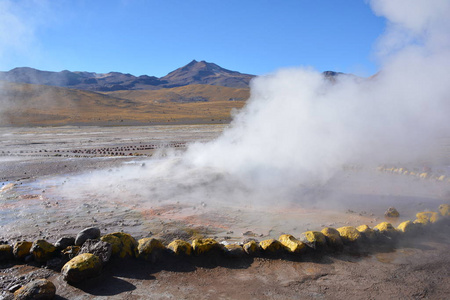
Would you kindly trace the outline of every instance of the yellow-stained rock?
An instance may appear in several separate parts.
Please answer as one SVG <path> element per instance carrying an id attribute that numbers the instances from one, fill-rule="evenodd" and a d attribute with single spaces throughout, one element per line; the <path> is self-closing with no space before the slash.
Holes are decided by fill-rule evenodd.
<path id="1" fill-rule="evenodd" d="M 185 241 L 181 240 L 174 240 L 169 244 L 167 248 L 171 250 L 177 255 L 184 255 L 188 256 L 191 255 L 192 251 L 192 247 L 191 244 Z"/>
<path id="2" fill-rule="evenodd" d="M 443 204 L 439 206 L 439 211 L 441 215 L 445 217 L 450 216 L 450 205 L 448 204 Z"/>
<path id="3" fill-rule="evenodd" d="M 302 233 L 299 239 L 300 241 L 304 243 L 308 246 L 314 249 L 321 249 L 326 248 L 326 240 L 325 236 L 322 232 L 316 231 L 307 231 Z"/>
<path id="4" fill-rule="evenodd" d="M 281 250 L 283 246 L 282 245 L 278 240 L 272 239 L 268 239 L 260 242 L 259 245 L 262 250 L 267 253 L 272 253 L 272 254 L 276 253 Z"/>
<path id="5" fill-rule="evenodd" d="M 44 240 L 38 240 L 34 241 L 31 248 L 30 247 L 30 252 L 33 256 L 36 262 L 45 262 L 50 259 L 56 254 L 57 250 L 55 246 L 48 242 Z"/>
<path id="6" fill-rule="evenodd" d="M 135 256 L 138 258 L 146 260 L 152 260 L 152 261 L 156 260 L 158 256 L 160 256 L 165 249 L 165 247 L 162 243 L 162 242 L 157 239 L 153 238 L 144 238 L 139 240 L 138 239 L 138 244 L 136 248 L 135 249 Z"/>
<path id="7" fill-rule="evenodd" d="M 99 257 L 90 253 L 84 253 L 75 257 L 65 264 L 62 269 L 61 273 L 64 279 L 68 282 L 75 283 L 80 282 L 88 278 L 96 276 L 100 274 L 102 267 L 102 263 Z"/>
<path id="8" fill-rule="evenodd" d="M 386 211 L 384 215 L 389 218 L 398 218 L 400 215 L 396 208 L 392 207 L 389 207 L 387 211 Z"/>
<path id="9" fill-rule="evenodd" d="M 442 175 L 438 177 L 437 180 L 441 181 L 445 181 L 446 177 L 445 175 Z"/>
<path id="10" fill-rule="evenodd" d="M 194 239 L 192 243 L 192 247 L 193 251 L 196 255 L 205 254 L 209 252 L 218 250 L 222 250 L 222 246 L 218 242 L 211 238 L 207 238 L 205 239 Z"/>
<path id="11" fill-rule="evenodd" d="M 374 230 L 375 231 L 387 236 L 394 237 L 397 233 L 396 229 L 393 227 L 391 223 L 387 222 L 383 222 L 377 225 L 373 228 Z"/>
<path id="12" fill-rule="evenodd" d="M 376 238 L 376 234 L 374 230 L 369 227 L 369 226 L 364 224 L 357 227 L 356 228 L 359 232 L 365 236 L 369 241 L 374 241 Z"/>
<path id="13" fill-rule="evenodd" d="M 327 227 L 325 229 L 324 227 L 321 231 L 324 235 L 326 238 L 328 245 L 329 246 L 334 249 L 337 250 L 341 250 L 343 247 L 343 242 L 339 233 L 335 228 Z"/>
<path id="14" fill-rule="evenodd" d="M 16 259 L 22 259 L 26 257 L 26 256 L 30 254 L 30 250 L 32 246 L 33 243 L 28 241 L 21 241 L 16 243 L 15 242 L 13 249 L 13 254 Z"/>
<path id="15" fill-rule="evenodd" d="M 421 226 L 426 225 L 428 225 L 430 223 L 428 219 L 417 219 L 413 221 L 413 224 Z"/>
<path id="16" fill-rule="evenodd" d="M 243 245 L 243 248 L 245 252 L 249 255 L 253 256 L 257 255 L 259 251 L 259 247 L 257 242 L 253 240 L 251 240 Z"/>
<path id="17" fill-rule="evenodd" d="M 422 173 L 418 176 L 422 179 L 426 179 L 429 178 L 429 174 L 425 172 Z"/>
<path id="18" fill-rule="evenodd" d="M 407 234 L 415 233 L 417 228 L 416 225 L 412 222 L 408 220 L 401 223 L 397 226 L 397 231 L 402 233 Z"/>
<path id="19" fill-rule="evenodd" d="M 355 227 L 351 226 L 344 226 L 346 227 L 341 227 L 336 230 L 339 232 L 339 233 L 343 242 L 346 243 L 351 243 L 356 242 L 361 239 L 361 234 Z"/>
<path id="20" fill-rule="evenodd" d="M 68 247 L 61 251 L 62 256 L 66 259 L 68 260 L 72 259 L 76 256 L 77 256 L 80 251 L 81 246 L 68 246 Z"/>
<path id="21" fill-rule="evenodd" d="M 50 281 L 46 279 L 38 279 L 30 282 L 14 292 L 14 300 L 39 299 L 54 299 L 56 292 L 56 286 Z"/>
<path id="22" fill-rule="evenodd" d="M 101 237 L 101 241 L 107 242 L 112 245 L 112 255 L 117 256 L 121 258 L 129 257 L 133 257 L 137 243 L 135 239 L 130 235 L 126 233 L 120 232 L 113 233 L 107 234 Z"/>
<path id="23" fill-rule="evenodd" d="M 420 212 L 416 214 L 416 218 L 419 220 L 426 220 L 430 223 L 434 223 L 438 221 L 440 217 L 438 213 L 436 212 L 427 211 L 425 212 Z"/>
<path id="24" fill-rule="evenodd" d="M 235 244 L 228 244 L 224 246 L 225 250 L 225 255 L 232 258 L 240 258 L 246 255 L 246 253 L 241 245 Z"/>
<path id="25" fill-rule="evenodd" d="M 305 252 L 307 248 L 306 244 L 298 240 L 294 237 L 288 234 L 284 234 L 279 237 L 280 244 L 281 243 L 289 252 L 293 253 L 298 254 Z"/>
<path id="26" fill-rule="evenodd" d="M 2 245 L 0 245 L 0 261 L 11 259 L 13 256 L 13 249 L 10 245 L 4 244 Z"/>

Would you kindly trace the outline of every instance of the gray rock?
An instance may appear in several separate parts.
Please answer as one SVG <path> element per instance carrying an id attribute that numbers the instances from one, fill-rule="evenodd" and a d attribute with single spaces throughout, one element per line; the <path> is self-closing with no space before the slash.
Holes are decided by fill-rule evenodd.
<path id="1" fill-rule="evenodd" d="M 56 292 L 56 288 L 54 284 L 50 281 L 45 279 L 37 279 L 27 284 L 14 292 L 14 299 L 54 299 Z"/>
<path id="2" fill-rule="evenodd" d="M 101 233 L 99 228 L 95 227 L 90 227 L 84 229 L 77 234 L 75 241 L 75 245 L 79 246 L 83 245 L 84 242 L 89 239 L 97 239 L 100 237 Z"/>
<path id="3" fill-rule="evenodd" d="M 88 240 L 85 241 L 78 254 L 89 253 L 93 254 L 99 257 L 103 264 L 109 261 L 112 253 L 112 245 L 109 243 L 102 241 L 88 239 Z"/>
<path id="4" fill-rule="evenodd" d="M 60 239 L 55 243 L 55 247 L 59 250 L 62 250 L 70 246 L 76 245 L 75 244 L 75 238 L 71 237 L 64 237 Z"/>

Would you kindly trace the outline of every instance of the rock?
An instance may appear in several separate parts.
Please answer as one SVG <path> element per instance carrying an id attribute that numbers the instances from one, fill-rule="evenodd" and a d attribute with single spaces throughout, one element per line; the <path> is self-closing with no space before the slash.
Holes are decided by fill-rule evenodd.
<path id="1" fill-rule="evenodd" d="M 399 224 L 397 228 L 397 231 L 404 234 L 413 234 L 417 232 L 417 225 L 412 222 L 408 220 L 409 221 L 405 221 Z"/>
<path id="2" fill-rule="evenodd" d="M 90 227 L 84 229 L 78 233 L 75 239 L 75 245 L 80 246 L 88 239 L 96 239 L 100 238 L 101 233 L 99 228 L 95 227 Z"/>
<path id="3" fill-rule="evenodd" d="M 130 257 L 134 257 L 135 251 L 137 244 L 136 240 L 130 235 L 126 233 L 120 232 L 116 232 L 114 233 L 108 234 L 101 237 L 101 241 L 107 242 L 111 244 L 112 248 L 112 255 L 121 258 Z"/>
<path id="4" fill-rule="evenodd" d="M 425 212 L 420 212 L 416 214 L 416 218 L 419 220 L 423 220 L 426 222 L 422 223 L 425 225 L 429 223 L 433 223 L 437 222 L 440 218 L 440 215 L 436 212 L 427 211 Z"/>
<path id="5" fill-rule="evenodd" d="M 13 254 L 16 259 L 24 259 L 28 254 L 29 256 L 30 250 L 31 248 L 33 243 L 28 241 L 21 241 L 15 243 L 13 249 Z"/>
<path id="6" fill-rule="evenodd" d="M 443 204 L 439 206 L 439 211 L 441 215 L 442 216 L 446 217 L 450 216 L 450 205 L 448 204 Z"/>
<path id="7" fill-rule="evenodd" d="M 314 231 L 307 231 L 303 233 L 302 233 L 299 240 L 304 243 L 311 248 L 317 250 L 322 250 L 326 249 L 327 245 L 325 236 L 322 232 Z"/>
<path id="8" fill-rule="evenodd" d="M 361 238 L 361 234 L 355 227 L 351 226 L 344 226 L 346 227 L 341 227 L 336 230 L 339 232 L 339 233 L 343 242 L 347 244 L 352 243 L 358 242 Z"/>
<path id="9" fill-rule="evenodd" d="M 306 244 L 298 240 L 291 235 L 287 234 L 284 234 L 279 237 L 279 242 L 291 253 L 300 254 L 305 252 L 307 248 Z"/>
<path id="10" fill-rule="evenodd" d="M 210 238 L 205 238 L 207 239 L 194 239 L 192 243 L 192 247 L 194 254 L 199 255 L 223 250 L 221 245 L 216 241 L 215 240 Z"/>
<path id="11" fill-rule="evenodd" d="M 3 245 L 0 245 L 0 261 L 3 261 L 8 260 L 13 258 L 13 248 L 9 245 L 5 244 L 1 244 Z"/>
<path id="12" fill-rule="evenodd" d="M 225 250 L 225 256 L 232 258 L 241 258 L 245 256 L 246 254 L 246 253 L 241 245 L 235 244 L 228 244 L 224 246 Z"/>
<path id="13" fill-rule="evenodd" d="M 138 239 L 138 244 L 135 250 L 135 256 L 140 259 L 149 260 L 153 262 L 154 262 L 159 258 L 161 257 L 166 248 L 165 247 L 160 240 L 153 238 L 144 238 L 139 240 Z"/>
<path id="14" fill-rule="evenodd" d="M 257 242 L 253 240 L 251 240 L 243 245 L 243 249 L 247 254 L 251 256 L 255 256 L 259 254 L 259 247 Z"/>
<path id="15" fill-rule="evenodd" d="M 175 255 L 184 255 L 188 256 L 191 255 L 192 251 L 192 247 L 191 244 L 185 241 L 181 240 L 177 239 L 179 240 L 175 240 L 170 243 L 167 248 L 171 250 Z"/>
<path id="16" fill-rule="evenodd" d="M 81 247 L 79 246 L 68 246 L 68 247 L 61 251 L 61 253 L 64 259 L 68 260 L 67 261 L 72 259 L 73 258 L 78 255 L 79 252 Z"/>
<path id="17" fill-rule="evenodd" d="M 57 250 L 62 250 L 67 248 L 67 247 L 75 245 L 75 238 L 71 237 L 62 237 L 64 238 L 60 238 L 55 244 L 55 248 L 56 246 Z"/>
<path id="18" fill-rule="evenodd" d="M 382 222 L 374 227 L 374 231 L 383 236 L 391 238 L 395 238 L 397 236 L 397 232 L 395 228 L 393 227 L 391 223 L 386 222 Z"/>
<path id="19" fill-rule="evenodd" d="M 358 230 L 365 238 L 367 240 L 370 242 L 372 242 L 376 240 L 376 234 L 374 230 L 372 229 L 367 225 L 361 225 L 357 227 L 356 226 L 356 230 Z"/>
<path id="20" fill-rule="evenodd" d="M 34 241 L 30 250 L 30 252 L 33 256 L 34 260 L 38 262 L 45 262 L 53 257 L 56 253 L 56 247 L 50 243 L 44 240 L 37 240 L 35 241 Z"/>
<path id="21" fill-rule="evenodd" d="M 389 207 L 387 211 L 386 211 L 384 215 L 387 217 L 391 218 L 395 218 L 399 217 L 399 212 L 393 207 Z"/>
<path id="22" fill-rule="evenodd" d="M 325 237 L 328 245 L 331 249 L 333 249 L 337 251 L 341 251 L 343 248 L 343 242 L 340 235 L 338 230 L 335 229 L 330 227 L 326 227 L 321 230 Z"/>
<path id="23" fill-rule="evenodd" d="M 14 292 L 14 299 L 22 300 L 37 299 L 54 299 L 56 292 L 56 288 L 54 284 L 50 281 L 46 279 L 38 279 L 33 281 L 23 286 Z"/>
<path id="24" fill-rule="evenodd" d="M 278 240 L 272 239 L 266 239 L 268 240 L 264 240 L 259 243 L 260 248 L 265 252 L 263 253 L 274 254 L 275 254 L 279 252 L 283 247 L 283 246 Z"/>
<path id="25" fill-rule="evenodd" d="M 99 257 L 93 254 L 89 253 L 85 253 L 77 256 L 72 259 L 63 266 L 61 273 L 63 276 L 64 280 L 70 283 L 77 283 L 89 278 L 97 276 L 100 274 L 102 267 L 102 263 Z"/>
<path id="26" fill-rule="evenodd" d="M 111 244 L 108 243 L 103 241 L 89 239 L 84 242 L 82 247 L 80 249 L 78 254 L 89 253 L 93 254 L 99 257 L 103 264 L 109 261 L 112 253 L 112 248 Z"/>

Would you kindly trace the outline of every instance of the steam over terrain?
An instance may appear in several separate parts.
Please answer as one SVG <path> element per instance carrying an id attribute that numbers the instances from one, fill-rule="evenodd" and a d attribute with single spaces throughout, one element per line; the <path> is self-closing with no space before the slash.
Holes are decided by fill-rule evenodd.
<path id="1" fill-rule="evenodd" d="M 103 185 L 107 193 L 116 191 L 143 194 L 150 199 L 177 201 L 206 201 L 274 203 L 277 199 L 299 200 L 298 191 L 323 185 L 346 164 L 406 163 L 412 161 L 434 160 L 430 152 L 438 138 L 448 136 L 450 127 L 448 118 L 450 114 L 448 74 L 450 67 L 450 18 L 450 3 L 445 0 L 390 1 L 376 0 L 369 2 L 376 14 L 387 18 L 387 28 L 384 36 L 380 37 L 376 48 L 382 71 L 367 79 L 356 78 L 350 75 L 340 75 L 333 80 L 327 79 L 319 72 L 310 68 L 298 68 L 286 69 L 254 79 L 251 83 L 251 96 L 246 106 L 236 114 L 233 122 L 218 139 L 208 143 L 191 145 L 185 154 L 171 154 L 167 157 L 151 159 L 143 168 L 128 167 L 116 172 L 97 174 L 82 178 L 83 188 L 97 190 Z"/>

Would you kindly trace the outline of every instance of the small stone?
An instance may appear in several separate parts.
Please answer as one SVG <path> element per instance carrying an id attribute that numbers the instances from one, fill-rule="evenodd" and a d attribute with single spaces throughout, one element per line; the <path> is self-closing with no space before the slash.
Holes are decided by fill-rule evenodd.
<path id="1" fill-rule="evenodd" d="M 390 238 L 393 238 L 397 236 L 397 232 L 395 228 L 393 227 L 391 223 L 386 222 L 382 222 L 374 227 L 374 231 L 384 236 L 386 236 Z"/>
<path id="2" fill-rule="evenodd" d="M 30 252 L 33 256 L 34 260 L 38 262 L 45 262 L 53 257 L 56 253 L 56 247 L 50 243 L 44 240 L 37 240 L 35 241 L 34 241 L 30 250 Z"/>
<path id="3" fill-rule="evenodd" d="M 326 238 L 327 243 L 330 248 L 337 251 L 341 251 L 343 248 L 343 242 L 339 233 L 339 231 L 334 228 L 329 227 L 325 227 L 321 231 L 324 235 Z"/>
<path id="4" fill-rule="evenodd" d="M 376 240 L 376 234 L 374 230 L 372 229 L 367 225 L 361 225 L 357 227 L 356 226 L 356 231 L 357 230 L 370 242 L 372 242 Z"/>
<path id="5" fill-rule="evenodd" d="M 437 221 L 440 219 L 440 215 L 436 212 L 427 211 L 423 212 L 420 212 L 416 214 L 416 218 L 419 220 L 423 220 L 426 221 L 425 224 L 438 222 Z"/>
<path id="6" fill-rule="evenodd" d="M 87 239 L 83 244 L 78 254 L 89 253 L 93 254 L 99 257 L 103 264 L 109 261 L 112 253 L 112 248 L 111 244 L 108 243 L 103 241 Z"/>
<path id="7" fill-rule="evenodd" d="M 344 226 L 346 227 L 341 227 L 336 230 L 339 232 L 339 233 L 343 242 L 346 243 L 352 243 L 356 242 L 361 238 L 361 234 L 355 227 L 349 226 Z"/>
<path id="8" fill-rule="evenodd" d="M 54 299 L 56 292 L 56 288 L 54 284 L 50 281 L 46 279 L 38 279 L 33 281 L 23 286 L 14 292 L 14 299 L 22 300 L 35 299 Z"/>
<path id="9" fill-rule="evenodd" d="M 325 249 L 327 245 L 325 236 L 322 232 L 314 231 L 307 231 L 303 233 L 302 233 L 299 239 L 300 241 L 304 243 L 311 248 L 317 250 L 323 250 Z"/>
<path id="10" fill-rule="evenodd" d="M 280 251 L 283 247 L 281 243 L 277 240 L 273 239 L 268 239 L 260 242 L 259 245 L 260 247 L 265 253 L 274 254 Z"/>
<path id="11" fill-rule="evenodd" d="M 61 251 L 61 256 L 62 254 L 63 258 L 67 260 L 67 261 L 70 260 L 76 256 L 77 256 L 79 252 L 81 247 L 79 246 L 68 246 L 68 247 Z"/>
<path id="12" fill-rule="evenodd" d="M 165 247 L 162 243 L 162 242 L 157 239 L 153 238 L 144 238 L 139 240 L 138 239 L 138 244 L 136 248 L 135 249 L 135 256 L 138 258 L 151 261 L 154 262 L 159 258 L 160 258 L 166 248 Z"/>
<path id="13" fill-rule="evenodd" d="M 28 241 L 22 241 L 15 243 L 15 244 L 13 248 L 13 254 L 16 259 L 23 259 L 28 255 L 29 255 L 33 243 Z"/>
<path id="14" fill-rule="evenodd" d="M 448 204 L 443 204 L 439 206 L 439 211 L 441 215 L 445 217 L 450 216 L 450 205 Z"/>
<path id="15" fill-rule="evenodd" d="M 399 232 L 406 234 L 411 234 L 416 233 L 417 229 L 416 224 L 410 221 L 405 221 L 398 225 L 397 230 Z"/>
<path id="16" fill-rule="evenodd" d="M 3 245 L 0 245 L 0 261 L 3 261 L 11 259 L 13 256 L 13 248 L 9 245 L 5 244 L 1 244 Z"/>
<path id="17" fill-rule="evenodd" d="M 218 242 L 211 238 L 207 238 L 205 239 L 197 239 L 193 240 L 192 244 L 192 248 L 195 254 L 198 255 L 203 254 L 210 253 L 214 251 L 221 250 L 223 246 L 218 243 Z"/>
<path id="18" fill-rule="evenodd" d="M 167 248 L 171 250 L 175 255 L 184 255 L 188 256 L 191 255 L 192 251 L 192 247 L 191 244 L 185 241 L 181 240 L 177 239 L 179 240 L 175 240 L 170 243 Z"/>
<path id="19" fill-rule="evenodd" d="M 72 259 L 63 266 L 61 273 L 63 276 L 64 280 L 70 283 L 77 283 L 89 278 L 97 276 L 101 273 L 102 265 L 100 258 L 93 254 L 89 253 L 85 253 L 77 256 Z"/>
<path id="20" fill-rule="evenodd" d="M 387 211 L 386 211 L 384 215 L 387 217 L 392 218 L 398 218 L 400 214 L 399 213 L 394 207 L 389 207 Z"/>
<path id="21" fill-rule="evenodd" d="M 101 241 L 107 242 L 111 244 L 112 248 L 112 255 L 117 256 L 121 258 L 130 257 L 134 257 L 137 244 L 136 240 L 130 235 L 126 233 L 120 232 L 115 232 L 101 237 Z"/>
<path id="22" fill-rule="evenodd" d="M 249 241 L 243 245 L 243 249 L 247 254 L 251 256 L 255 256 L 258 255 L 259 251 L 259 247 L 257 242 L 255 240 L 251 240 Z"/>
<path id="23" fill-rule="evenodd" d="M 96 239 L 100 238 L 101 233 L 99 228 L 95 227 L 90 227 L 84 229 L 78 233 L 75 239 L 75 245 L 80 246 L 88 239 Z"/>
<path id="24" fill-rule="evenodd" d="M 284 234 L 279 237 L 279 241 L 290 253 L 299 254 L 300 254 L 306 251 L 307 245 L 306 244 L 298 240 L 291 235 L 287 234 Z"/>
<path id="25" fill-rule="evenodd" d="M 245 256 L 246 254 L 246 253 L 241 245 L 235 244 L 228 244 L 224 246 L 225 254 L 225 256 L 232 258 L 241 258 Z"/>
<path id="26" fill-rule="evenodd" d="M 71 237 L 62 237 L 64 238 L 60 238 L 55 244 L 55 247 L 59 250 L 66 249 L 67 247 L 75 245 L 75 238 Z"/>

